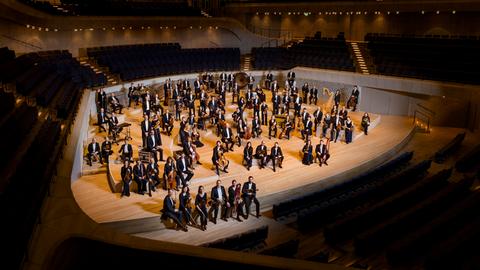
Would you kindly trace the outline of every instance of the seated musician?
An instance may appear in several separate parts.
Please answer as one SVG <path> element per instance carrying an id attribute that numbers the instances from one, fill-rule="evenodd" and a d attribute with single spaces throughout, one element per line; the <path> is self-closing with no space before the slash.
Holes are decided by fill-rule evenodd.
<path id="1" fill-rule="evenodd" d="M 158 162 L 157 153 L 158 152 L 160 157 L 160 161 L 164 161 L 163 156 L 163 150 L 160 145 L 160 143 L 155 135 L 154 130 L 151 130 L 147 139 L 147 146 L 146 148 L 148 152 L 152 153 L 155 162 Z"/>
<path id="2" fill-rule="evenodd" d="M 302 131 L 302 139 L 305 140 L 309 140 L 310 136 L 312 136 L 313 132 L 312 130 L 313 128 L 313 123 L 310 116 L 308 116 L 306 121 L 304 125 L 304 129 Z"/>
<path id="3" fill-rule="evenodd" d="M 279 110 L 279 106 L 281 102 L 281 98 L 280 97 L 277 93 L 276 90 L 273 94 L 272 98 L 273 114 L 278 114 Z"/>
<path id="4" fill-rule="evenodd" d="M 294 100 L 294 115 L 295 117 L 299 117 L 300 115 L 301 106 L 302 102 L 302 98 L 299 96 L 297 96 Z"/>
<path id="5" fill-rule="evenodd" d="M 216 126 L 217 136 L 220 136 L 220 134 L 223 134 L 224 130 L 224 126 L 226 122 L 225 121 L 225 115 L 221 109 L 218 109 L 216 115 L 215 113 L 216 122 L 215 120 Z"/>
<path id="6" fill-rule="evenodd" d="M 238 108 L 240 108 L 240 110 L 244 111 L 245 107 L 247 103 L 244 97 L 242 95 L 238 101 Z"/>
<path id="7" fill-rule="evenodd" d="M 104 108 L 101 108 L 99 113 L 97 115 L 97 124 L 99 127 L 99 133 L 103 132 L 102 131 L 102 130 L 106 132 L 107 131 L 105 127 L 103 125 L 107 123 L 108 123 L 108 117 L 106 115 Z"/>
<path id="8" fill-rule="evenodd" d="M 181 156 L 178 158 L 176 162 L 177 176 L 180 180 L 182 184 L 182 186 L 186 186 L 194 175 L 194 174 L 189 168 L 191 167 L 185 155 L 186 154 L 182 152 Z"/>
<path id="9" fill-rule="evenodd" d="M 277 134 L 277 122 L 275 118 L 275 114 L 274 116 L 273 114 L 269 122 L 269 138 L 270 140 L 273 133 L 273 137 L 276 138 Z"/>
<path id="10" fill-rule="evenodd" d="M 260 169 L 263 169 L 266 165 L 268 161 L 267 148 L 263 140 L 261 143 L 261 144 L 256 147 L 255 154 L 255 158 L 260 160 Z"/>
<path id="11" fill-rule="evenodd" d="M 115 138 L 117 136 L 116 131 L 117 126 L 119 122 L 117 117 L 114 112 L 112 112 L 108 122 L 108 132 L 109 136 L 111 133 L 114 137 Z"/>
<path id="12" fill-rule="evenodd" d="M 212 158 L 212 162 L 215 167 L 217 175 L 220 175 L 219 170 L 222 166 L 222 170 L 226 173 L 228 173 L 227 169 L 229 164 L 229 162 L 224 155 L 224 150 L 222 146 L 220 141 L 217 141 L 215 146 L 213 150 Z"/>
<path id="13" fill-rule="evenodd" d="M 107 103 L 107 99 L 106 94 L 103 88 L 97 90 L 97 109 L 103 108 L 104 110 L 108 109 L 106 108 Z"/>
<path id="14" fill-rule="evenodd" d="M 183 103 L 181 98 L 182 97 L 178 96 L 177 97 L 174 104 L 175 110 L 175 120 L 178 121 L 180 120 Z"/>
<path id="15" fill-rule="evenodd" d="M 250 141 L 248 141 L 243 151 L 243 158 L 245 165 L 246 163 L 247 170 L 250 170 L 251 166 L 252 168 L 253 156 L 253 149 L 252 145 Z"/>
<path id="16" fill-rule="evenodd" d="M 202 147 L 205 145 L 201 142 L 200 138 L 201 138 L 196 125 L 194 124 L 192 127 L 191 135 L 192 141 L 193 144 L 197 147 Z"/>
<path id="17" fill-rule="evenodd" d="M 202 111 L 206 111 L 207 107 L 208 96 L 206 92 L 204 91 L 206 90 L 201 90 L 200 97 L 200 107 Z"/>
<path id="18" fill-rule="evenodd" d="M 341 118 L 338 114 L 333 117 L 332 122 L 331 132 L 330 139 L 336 143 L 336 142 L 339 137 L 340 130 L 342 129 L 342 123 Z"/>
<path id="19" fill-rule="evenodd" d="M 138 194 L 144 195 L 146 191 L 146 187 L 148 179 L 147 178 L 146 169 L 142 162 L 139 160 L 137 160 L 136 164 L 133 168 L 134 181 L 138 184 L 137 185 L 138 189 L 137 190 Z"/>
<path id="20" fill-rule="evenodd" d="M 361 125 L 363 129 L 365 135 L 368 135 L 368 129 L 370 125 L 370 118 L 368 113 L 366 111 L 362 117 L 361 124 Z"/>
<path id="21" fill-rule="evenodd" d="M 167 159 L 166 163 L 165 163 L 163 176 L 164 180 L 164 185 L 165 189 L 174 189 L 178 191 L 179 182 L 179 178 L 176 175 L 176 166 L 173 158 L 169 156 Z"/>
<path id="22" fill-rule="evenodd" d="M 257 116 L 260 120 L 260 103 L 261 103 L 259 98 L 260 97 L 256 96 L 252 99 L 253 113 L 253 115 Z"/>
<path id="23" fill-rule="evenodd" d="M 292 120 L 290 120 L 290 115 L 287 115 L 287 119 L 286 117 L 284 124 L 283 122 L 283 128 L 281 132 L 279 138 L 281 139 L 285 133 L 286 137 L 287 135 L 287 140 L 290 140 L 290 133 L 292 130 L 293 129 L 292 124 Z"/>
<path id="24" fill-rule="evenodd" d="M 129 165 L 129 161 L 125 160 L 124 164 L 121 169 L 121 175 L 123 186 L 121 195 L 122 197 L 125 196 L 129 197 L 130 195 L 130 187 L 132 180 L 132 175 L 133 171 L 131 166 Z"/>
<path id="25" fill-rule="evenodd" d="M 250 207 L 253 201 L 255 203 L 256 207 L 256 217 L 258 218 L 261 216 L 260 211 L 260 204 L 257 198 L 256 199 L 256 194 L 257 188 L 256 190 L 256 185 L 253 181 L 253 176 L 248 176 L 248 181 L 243 184 L 242 191 L 242 196 L 245 203 L 246 211 L 246 217 L 245 217 L 247 220 L 250 214 Z"/>
<path id="26" fill-rule="evenodd" d="M 131 145 L 131 144 L 128 143 L 128 137 L 126 137 L 125 140 L 124 144 L 120 147 L 119 152 L 121 155 L 121 160 L 124 161 L 128 161 L 133 162 L 133 149 Z"/>
<path id="27" fill-rule="evenodd" d="M 188 224 L 193 225 L 192 212 L 191 206 L 190 205 L 191 199 L 190 190 L 188 186 L 183 186 L 182 191 L 179 195 L 179 211 L 183 214 L 186 224 Z"/>
<path id="28" fill-rule="evenodd" d="M 199 165 L 203 165 L 202 164 L 199 160 L 200 156 L 199 155 L 196 151 L 196 148 L 193 142 L 192 137 L 187 137 L 187 141 L 184 146 L 184 152 L 189 160 L 190 167 L 193 171 L 193 164 L 194 162 Z"/>
<path id="29" fill-rule="evenodd" d="M 286 91 L 283 92 L 282 103 L 281 114 L 289 114 L 289 113 L 291 98 L 288 92 Z"/>
<path id="30" fill-rule="evenodd" d="M 210 113 L 210 118 L 214 118 L 214 115 L 217 111 L 219 104 L 217 103 L 219 103 L 216 99 L 215 97 L 212 97 L 208 104 L 208 106 Z"/>
<path id="31" fill-rule="evenodd" d="M 109 99 L 110 107 L 111 105 L 112 112 L 118 111 L 119 114 L 122 114 L 123 105 L 121 104 L 120 103 L 117 97 L 112 93 Z"/>
<path id="32" fill-rule="evenodd" d="M 167 195 L 164 199 L 163 204 L 163 209 L 162 211 L 165 216 L 172 219 L 176 224 L 177 228 L 180 228 L 186 232 L 188 231 L 188 228 L 184 225 L 182 221 L 183 221 L 182 213 L 178 211 L 174 208 L 176 203 L 174 198 L 173 197 L 173 193 L 172 189 L 169 189 Z"/>
<path id="33" fill-rule="evenodd" d="M 239 120 L 237 124 L 237 141 L 239 148 L 241 145 L 241 139 L 246 137 L 245 136 L 247 131 L 247 125 L 244 119 L 243 118 L 239 118 Z"/>
<path id="34" fill-rule="evenodd" d="M 302 150 L 303 156 L 302 163 L 305 165 L 311 165 L 313 162 L 313 148 L 310 140 L 307 140 L 307 141 Z"/>
<path id="35" fill-rule="evenodd" d="M 272 160 L 273 168 L 274 173 L 276 170 L 276 164 L 278 161 L 278 167 L 281 168 L 282 168 L 282 164 L 284 157 L 281 149 L 277 141 L 271 149 L 270 160 Z"/>
<path id="36" fill-rule="evenodd" d="M 148 188 L 150 198 L 151 196 L 151 191 L 156 191 L 156 187 L 160 184 L 159 171 L 158 165 L 156 161 L 152 158 L 150 158 L 150 161 L 146 168 L 148 181 Z"/>
<path id="37" fill-rule="evenodd" d="M 171 136 L 171 134 L 173 127 L 173 119 L 171 115 L 170 114 L 168 109 L 166 109 L 164 114 L 162 116 L 162 129 L 167 132 L 168 136 Z"/>
<path id="38" fill-rule="evenodd" d="M 227 221 L 226 215 L 230 207 L 227 196 L 224 186 L 221 185 L 221 180 L 217 180 L 216 182 L 216 186 L 212 188 L 211 193 L 211 195 L 212 205 L 210 209 L 210 214 L 213 210 L 213 216 L 211 221 L 215 224 L 216 224 L 217 219 L 219 210 L 220 208 L 220 215 L 222 220 Z"/>
<path id="39" fill-rule="evenodd" d="M 240 222 L 242 222 L 241 218 L 240 220 L 240 215 L 244 216 L 243 211 L 244 204 L 241 198 L 239 198 L 240 188 L 236 189 L 239 185 L 241 188 L 241 184 L 237 184 L 236 180 L 232 180 L 232 184 L 228 189 L 228 203 L 230 204 L 230 208 L 228 213 L 227 214 L 227 218 L 229 217 L 233 217 L 233 213 L 235 210 L 236 216 L 236 220 Z"/>
<path id="40" fill-rule="evenodd" d="M 255 117 L 252 121 L 252 133 L 254 138 L 256 138 L 260 136 L 262 132 L 262 131 L 261 127 L 260 122 L 257 116 L 255 116 Z"/>
<path id="41" fill-rule="evenodd" d="M 228 153 L 229 149 L 231 151 L 233 151 L 234 142 L 233 138 L 233 134 L 232 130 L 229 125 L 228 122 L 223 130 L 222 137 L 222 142 L 225 143 L 225 148 Z M 230 148 L 229 146 L 230 143 Z"/>
<path id="42" fill-rule="evenodd" d="M 316 132 L 318 127 L 319 126 L 321 122 L 323 117 L 323 113 L 320 107 L 317 106 L 317 107 L 314 113 L 313 112 L 314 124 L 314 132 Z"/>
<path id="43" fill-rule="evenodd" d="M 108 136 L 106 136 L 104 141 L 101 146 L 101 151 L 102 153 L 101 158 L 106 160 L 107 165 L 109 162 L 109 156 L 113 154 L 112 146 L 112 142 L 110 141 Z"/>
<path id="44" fill-rule="evenodd" d="M 208 221 L 208 212 L 206 207 L 207 203 L 207 195 L 204 190 L 204 187 L 200 185 L 198 188 L 198 192 L 195 199 L 195 205 L 197 212 L 200 217 L 200 222 L 201 228 L 204 232 L 206 230 L 206 226 Z"/>
<path id="45" fill-rule="evenodd" d="M 95 137 L 94 139 L 93 137 L 92 140 L 90 144 L 89 144 L 87 148 L 88 152 L 87 154 L 88 162 L 89 166 L 92 166 L 92 159 L 94 158 L 99 161 L 100 161 L 101 164 L 103 164 L 103 161 L 100 155 L 100 150 L 101 152 L 100 146 L 96 141 Z"/>
<path id="46" fill-rule="evenodd" d="M 235 103 L 235 98 L 237 99 L 237 103 L 240 95 L 240 87 L 236 81 L 233 85 L 232 94 L 232 104 Z"/>
<path id="47" fill-rule="evenodd" d="M 320 143 L 316 145 L 315 149 L 316 157 L 316 161 L 317 159 L 320 167 L 324 164 L 328 166 L 327 161 L 328 160 L 330 156 L 327 145 L 325 144 L 324 140 L 320 140 Z"/>

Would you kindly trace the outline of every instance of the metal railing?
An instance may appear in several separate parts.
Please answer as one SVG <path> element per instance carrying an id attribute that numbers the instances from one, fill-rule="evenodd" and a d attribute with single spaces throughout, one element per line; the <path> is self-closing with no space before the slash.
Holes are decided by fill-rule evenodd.
<path id="1" fill-rule="evenodd" d="M 262 44 L 262 47 L 272 47 L 272 45 L 276 46 L 277 47 L 287 43 L 293 39 L 293 34 L 291 30 L 285 29 L 265 28 L 252 25 L 247 25 L 247 29 L 253 33 L 270 39 Z"/>
<path id="2" fill-rule="evenodd" d="M 432 110 L 418 103 L 417 102 L 413 118 L 413 124 L 417 126 L 419 128 L 423 130 L 427 133 L 430 133 L 430 125 L 433 118 L 435 117 L 436 113 Z"/>

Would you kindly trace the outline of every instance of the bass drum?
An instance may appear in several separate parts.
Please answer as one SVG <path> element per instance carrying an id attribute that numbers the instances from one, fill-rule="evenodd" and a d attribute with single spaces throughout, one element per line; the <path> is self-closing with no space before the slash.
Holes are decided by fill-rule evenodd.
<path id="1" fill-rule="evenodd" d="M 239 72 L 234 74 L 235 80 L 235 81 L 238 85 L 240 89 L 245 87 L 248 83 L 247 77 L 248 77 L 247 73 L 243 72 Z"/>

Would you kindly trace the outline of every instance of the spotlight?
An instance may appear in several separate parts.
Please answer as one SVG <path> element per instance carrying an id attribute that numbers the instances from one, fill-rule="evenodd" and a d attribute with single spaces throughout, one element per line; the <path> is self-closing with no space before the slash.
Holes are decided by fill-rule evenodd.
<path id="1" fill-rule="evenodd" d="M 91 31 L 94 31 L 94 29 L 92 28 L 88 29 Z"/>
<path id="2" fill-rule="evenodd" d="M 125 30 L 127 28 L 123 27 L 122 26 L 122 30 Z"/>
<path id="3" fill-rule="evenodd" d="M 322 12 L 318 12 L 318 15 L 322 15 Z"/>
<path id="4" fill-rule="evenodd" d="M 436 12 L 437 15 L 441 13 L 440 12 L 438 9 Z"/>
<path id="5" fill-rule="evenodd" d="M 215 26 L 216 31 L 218 28 L 218 26 Z"/>
<path id="6" fill-rule="evenodd" d="M 387 11 L 387 15 L 390 15 L 390 11 Z"/>
<path id="7" fill-rule="evenodd" d="M 77 32 L 78 30 L 79 29 L 74 29 L 74 32 Z"/>
<path id="8" fill-rule="evenodd" d="M 421 14 L 424 14 L 425 13 L 423 9 L 421 12 Z"/>
<path id="9" fill-rule="evenodd" d="M 55 32 L 57 32 L 59 30 L 55 28 L 54 31 Z"/>
<path id="10" fill-rule="evenodd" d="M 45 28 L 45 31 L 48 32 L 49 30 L 49 28 Z"/>
<path id="11" fill-rule="evenodd" d="M 397 16 L 400 12 L 398 11 L 396 11 Z"/>
<path id="12" fill-rule="evenodd" d="M 106 28 L 104 27 L 101 29 L 104 31 L 106 31 Z"/>
<path id="13" fill-rule="evenodd" d="M 30 25 L 27 24 L 26 27 L 29 28 L 30 28 Z"/>
<path id="14" fill-rule="evenodd" d="M 452 14 L 456 14 L 456 11 L 454 10 L 453 9 Z"/>

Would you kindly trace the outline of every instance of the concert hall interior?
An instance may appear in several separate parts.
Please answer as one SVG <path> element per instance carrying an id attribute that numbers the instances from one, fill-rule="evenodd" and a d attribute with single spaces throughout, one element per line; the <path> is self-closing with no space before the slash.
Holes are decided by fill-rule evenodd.
<path id="1" fill-rule="evenodd" d="M 480 68 L 480 1 L 474 0 L 137 0 L 1 0 L 0 5 L 0 130 L 1 141 L 0 198 L 3 215 L 0 268 L 33 270 L 162 268 L 166 267 L 212 269 L 480 269 L 480 257 L 474 246 L 480 241 Z"/>

